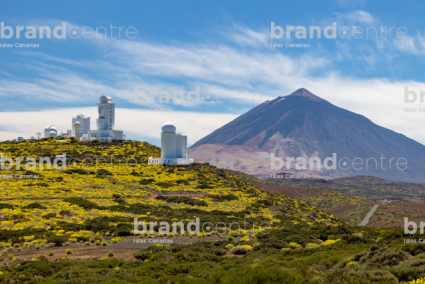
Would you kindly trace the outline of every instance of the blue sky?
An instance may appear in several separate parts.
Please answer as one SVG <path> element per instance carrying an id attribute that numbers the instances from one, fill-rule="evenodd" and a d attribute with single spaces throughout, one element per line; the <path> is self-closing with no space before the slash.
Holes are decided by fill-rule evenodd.
<path id="1" fill-rule="evenodd" d="M 71 117 L 81 112 L 91 117 L 93 129 L 97 118 L 96 105 L 101 94 L 111 96 L 117 107 L 116 128 L 125 131 L 129 139 L 145 140 L 158 145 L 160 126 L 167 121 L 175 122 L 178 130 L 188 134 L 190 145 L 260 103 L 259 93 L 263 93 L 262 99 L 285 96 L 302 87 L 338 106 L 366 116 L 374 122 L 425 144 L 425 131 L 422 126 L 425 115 L 425 103 L 416 102 L 408 104 L 404 103 L 404 86 L 416 92 L 425 91 L 423 66 L 425 62 L 425 23 L 422 16 L 425 4 L 421 1 L 342 1 L 272 1 L 265 3 L 257 1 L 110 1 L 46 1 L 42 2 L 26 1 L 3 3 L 0 12 L 0 21 L 14 29 L 14 37 L 0 40 L 0 44 L 13 44 L 13 48 L 0 47 L 0 109 L 2 116 L 0 123 L 0 140 L 12 139 L 18 136 L 28 137 L 42 130 L 45 125 L 54 124 L 61 131 L 71 128 Z M 134 103 L 134 87 L 146 91 L 181 91 L 186 93 L 199 87 L 200 93 L 224 101 L 223 95 L 249 94 L 245 102 L 232 101 L 206 103 L 160 104 L 156 96 L 153 102 Z M 16 26 L 49 26 L 52 30 L 64 22 L 69 28 L 105 27 L 108 33 L 106 37 L 96 39 L 70 38 L 68 34 L 66 39 L 36 39 L 16 38 Z M 370 38 L 328 39 L 323 36 L 323 29 L 334 22 L 340 28 L 347 27 L 351 32 L 353 28 L 386 27 L 384 34 L 385 38 Z M 286 30 L 286 26 L 319 26 L 322 30 L 322 38 L 304 39 L 291 38 L 271 39 L 271 21 Z M 118 37 L 118 27 L 133 27 L 138 31 L 135 40 L 124 37 L 111 39 L 110 24 L 114 27 L 112 37 Z M 170 108 L 174 111 L 135 112 L 134 108 L 152 108 Z M 394 31 L 402 26 L 406 31 L 405 38 L 397 38 Z M 17 48 L 15 44 L 39 44 L 38 48 Z M 310 47 L 286 47 L 285 44 L 302 44 Z M 387 35 L 388 27 L 394 27 L 391 40 Z M 415 108 L 417 112 L 404 112 L 406 107 Z M 280 43 L 284 47 L 269 47 Z"/>

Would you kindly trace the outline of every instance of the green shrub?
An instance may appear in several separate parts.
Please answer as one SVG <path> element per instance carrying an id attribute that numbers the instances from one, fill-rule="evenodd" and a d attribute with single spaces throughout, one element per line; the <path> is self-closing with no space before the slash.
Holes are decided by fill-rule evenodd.
<path id="1" fill-rule="evenodd" d="M 48 238 L 48 242 L 54 243 L 56 247 L 57 246 L 61 246 L 66 242 L 68 241 L 68 236 L 58 236 L 54 234 L 55 235 L 50 235 Z"/>
<path id="2" fill-rule="evenodd" d="M 425 252 L 425 245 L 420 243 L 415 243 L 417 244 L 404 244 L 401 249 L 406 252 L 410 253 L 413 256 L 415 256 L 421 253 Z"/>
<path id="3" fill-rule="evenodd" d="M 88 174 L 88 172 L 82 169 L 68 169 L 63 171 L 65 172 L 63 173 L 72 174 L 74 173 L 82 175 Z"/>
<path id="4" fill-rule="evenodd" d="M 142 179 L 139 183 L 142 185 L 147 185 L 152 183 L 156 181 L 155 180 L 151 178 L 149 179 Z"/>
<path id="5" fill-rule="evenodd" d="M 99 206 L 95 203 L 81 197 L 71 197 L 69 198 L 64 198 L 63 201 L 66 202 L 76 205 L 83 208 L 87 210 L 92 209 L 97 209 L 98 207 Z"/>
<path id="6" fill-rule="evenodd" d="M 110 172 L 104 169 L 99 169 L 101 170 L 98 170 L 96 174 L 102 176 L 112 176 L 114 175 Z"/>
<path id="7" fill-rule="evenodd" d="M 34 203 L 31 203 L 25 206 L 21 207 L 23 209 L 46 209 L 48 208 L 36 202 L 32 202 Z"/>
<path id="8" fill-rule="evenodd" d="M 114 253 L 111 251 L 112 252 L 108 252 L 108 257 L 114 257 Z"/>
<path id="9" fill-rule="evenodd" d="M 55 213 L 50 213 L 43 215 L 42 218 L 47 219 L 53 218 L 57 216 L 56 215 Z"/>
<path id="10" fill-rule="evenodd" d="M 14 206 L 10 204 L 4 203 L 0 203 L 0 210 L 5 209 L 14 209 Z"/>
<path id="11" fill-rule="evenodd" d="M 150 258 L 151 255 L 152 257 L 152 253 L 148 251 L 140 250 L 136 251 L 138 252 L 133 253 L 133 256 L 137 259 L 143 260 L 143 261 Z"/>
<path id="12" fill-rule="evenodd" d="M 199 200 L 192 198 L 187 197 L 169 196 L 168 197 L 166 196 L 160 195 L 162 196 L 157 196 L 155 199 L 161 200 L 172 203 L 182 203 L 193 206 L 208 206 L 208 205 L 205 201 Z"/>
<path id="13" fill-rule="evenodd" d="M 72 249 L 66 249 L 66 254 L 72 254 L 73 253 Z"/>
<path id="14" fill-rule="evenodd" d="M 54 254 L 53 252 L 50 252 L 46 255 L 51 256 L 55 255 Z"/>

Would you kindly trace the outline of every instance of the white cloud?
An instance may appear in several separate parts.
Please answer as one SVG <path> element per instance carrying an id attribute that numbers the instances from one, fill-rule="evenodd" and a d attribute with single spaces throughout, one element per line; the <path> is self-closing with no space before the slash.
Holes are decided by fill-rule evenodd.
<path id="1" fill-rule="evenodd" d="M 13 99 L 34 98 L 47 104 L 53 101 L 67 103 L 71 102 L 96 104 L 101 94 L 133 102 L 133 90 L 135 86 L 145 90 L 182 90 L 186 92 L 199 85 L 202 90 L 222 90 L 227 92 L 244 89 L 251 91 L 267 91 L 272 97 L 285 96 L 299 88 L 303 87 L 336 105 L 364 115 L 377 124 L 401 133 L 425 144 L 425 133 L 423 129 L 423 113 L 403 113 L 403 89 L 406 84 L 418 91 L 425 90 L 425 85 L 419 82 L 389 81 L 384 78 L 368 79 L 359 79 L 343 76 L 331 66 L 331 56 L 305 54 L 300 56 L 291 56 L 270 50 L 263 52 L 256 50 L 241 50 L 223 45 L 212 45 L 176 44 L 171 46 L 137 41 L 104 41 L 91 41 L 101 57 L 90 62 L 53 57 L 38 53 L 26 53 L 36 58 L 19 67 L 37 71 L 37 78 L 4 80 L 0 82 L 0 96 Z M 118 104 L 116 128 L 145 137 L 158 137 L 160 125 L 168 120 L 175 122 L 179 130 L 188 131 L 190 144 L 197 141 L 236 117 L 234 114 L 225 114 L 217 103 L 210 109 L 216 113 L 201 113 L 188 105 L 186 112 L 135 112 L 131 110 L 121 111 Z M 3 112 L 4 117 L 10 116 L 10 120 L 0 122 L 0 126 L 11 134 L 3 133 L 7 139 L 16 138 L 17 132 L 26 137 L 31 136 L 48 124 L 54 124 L 64 131 L 70 127 L 71 117 L 79 112 L 89 113 L 80 109 L 65 108 L 58 110 L 48 110 L 41 112 Z M 360 50 L 359 54 L 353 55 L 347 45 L 341 45 L 340 57 L 361 58 L 373 66 L 379 61 L 367 46 Z M 243 34 L 247 39 L 237 39 L 241 42 L 261 42 L 262 35 L 244 28 Z M 370 22 L 367 13 L 358 13 L 351 16 L 365 23 Z M 242 105 L 237 109 L 233 109 L 234 113 L 242 114 L 246 109 L 246 105 Z M 97 116 L 96 111 L 90 110 L 93 120 Z M 423 44 L 422 38 L 418 35 L 417 42 Z M 83 68 L 96 72 L 87 74 Z"/>
<path id="2" fill-rule="evenodd" d="M 351 24 L 357 23 L 366 24 L 370 25 L 375 23 L 375 20 L 373 16 L 369 13 L 365 11 L 360 10 L 356 11 L 347 13 L 334 13 L 339 16 L 340 20 L 342 20 L 346 22 L 351 22 Z"/>

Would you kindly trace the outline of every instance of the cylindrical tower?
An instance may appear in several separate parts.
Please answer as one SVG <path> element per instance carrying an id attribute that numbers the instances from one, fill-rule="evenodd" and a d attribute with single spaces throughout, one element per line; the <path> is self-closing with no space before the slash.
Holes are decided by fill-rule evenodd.
<path id="1" fill-rule="evenodd" d="M 176 155 L 176 128 L 172 123 L 168 122 L 162 126 L 161 139 L 161 158 L 177 158 Z"/>
<path id="2" fill-rule="evenodd" d="M 75 133 L 75 138 L 80 138 L 81 124 L 79 121 L 77 121 L 74 123 Z"/>

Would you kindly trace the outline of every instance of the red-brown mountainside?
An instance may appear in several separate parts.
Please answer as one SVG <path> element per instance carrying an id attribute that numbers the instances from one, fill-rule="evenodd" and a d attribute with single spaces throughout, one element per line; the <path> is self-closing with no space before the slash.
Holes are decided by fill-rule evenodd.
<path id="1" fill-rule="evenodd" d="M 189 150 L 189 156 L 199 162 L 209 162 L 220 167 L 241 171 L 263 178 L 282 171 L 294 174 L 326 179 L 362 175 L 374 176 L 390 180 L 421 183 L 425 183 L 425 146 L 405 136 L 375 124 L 365 117 L 333 105 L 302 88 L 290 95 L 265 102 L 227 124 L 195 143 Z M 307 161 L 306 165 L 298 163 L 300 169 L 295 167 L 296 160 L 289 163 L 289 171 L 284 164 L 280 170 L 271 168 L 271 153 L 285 161 L 287 156 L 295 158 L 302 157 Z M 309 160 L 312 156 L 320 159 L 322 166 L 320 170 L 310 166 Z M 325 158 L 336 156 L 335 161 L 328 161 L 327 166 L 335 165 L 335 169 L 325 169 L 323 165 Z M 277 161 L 275 165 L 280 166 Z"/>

